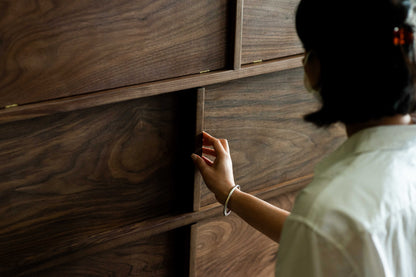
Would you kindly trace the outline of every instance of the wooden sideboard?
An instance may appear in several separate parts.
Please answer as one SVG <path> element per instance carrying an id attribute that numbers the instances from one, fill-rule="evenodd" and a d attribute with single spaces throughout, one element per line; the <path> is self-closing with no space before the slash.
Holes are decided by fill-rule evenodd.
<path id="1" fill-rule="evenodd" d="M 302 48 L 294 30 L 294 16 L 297 0 L 136 0 L 82 0 L 78 1 L 50 0 L 6 0 L 0 2 L 0 143 L 0 276 L 273 276 L 278 245 L 251 228 L 234 214 L 224 218 L 221 207 L 204 185 L 190 158 L 191 153 L 201 151 L 201 130 L 229 139 L 237 183 L 242 189 L 289 210 L 297 191 L 311 181 L 314 164 L 345 140 L 342 128 L 318 129 L 303 122 L 302 115 L 316 108 L 317 102 L 303 89 Z"/>

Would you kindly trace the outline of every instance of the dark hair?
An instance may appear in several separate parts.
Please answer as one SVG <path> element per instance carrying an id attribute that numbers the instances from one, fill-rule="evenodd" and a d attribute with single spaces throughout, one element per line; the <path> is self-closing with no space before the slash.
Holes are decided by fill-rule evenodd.
<path id="1" fill-rule="evenodd" d="M 409 66 L 409 62 L 414 63 L 413 55 L 414 51 L 413 43 L 402 46 L 396 46 L 393 42 L 393 34 L 396 27 L 404 28 L 413 33 L 412 25 L 407 22 L 410 6 L 409 1 L 401 1 L 395 4 L 389 0 L 367 0 L 349 1 L 327 0 L 302 0 L 298 7 L 296 17 L 296 29 L 306 51 L 312 50 L 319 58 L 321 65 L 321 87 L 322 107 L 317 111 L 304 116 L 305 120 L 319 126 L 328 126 L 335 122 L 356 123 L 398 114 L 407 114 L 415 110 L 414 84 L 413 68 Z"/>

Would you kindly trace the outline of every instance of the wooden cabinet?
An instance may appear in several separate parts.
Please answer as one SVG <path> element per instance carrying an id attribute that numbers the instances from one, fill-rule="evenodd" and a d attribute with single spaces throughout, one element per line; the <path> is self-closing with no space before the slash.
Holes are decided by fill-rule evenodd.
<path id="1" fill-rule="evenodd" d="M 192 91 L 152 97 L 39 118 L 0 125 L 0 166 L 2 203 L 0 229 L 3 233 L 0 240 L 1 270 L 18 270 L 22 264 L 32 265 L 33 261 L 52 260 L 79 247 L 85 247 L 95 235 L 156 217 L 173 215 L 192 209 L 192 195 L 193 179 L 193 166 L 187 154 L 193 150 L 195 127 L 194 122 L 189 120 L 195 115 L 195 97 Z"/>
<path id="2" fill-rule="evenodd" d="M 295 12 L 298 1 L 294 0 L 244 0 L 242 44 L 242 63 L 245 64 L 274 59 L 299 54 L 303 52 L 302 46 L 297 36 L 295 29 Z"/>
<path id="3" fill-rule="evenodd" d="M 209 132 L 229 139 L 236 181 L 245 191 L 252 192 L 288 182 L 302 176 L 311 175 L 314 166 L 324 154 L 331 150 L 337 142 L 338 136 L 342 131 L 338 128 L 317 130 L 313 125 L 307 124 L 301 119 L 303 114 L 317 108 L 317 102 L 303 89 L 303 69 L 299 68 L 237 80 L 231 82 L 214 85 L 206 88 L 205 99 L 205 129 Z M 214 203 L 215 199 L 205 186 L 201 185 L 201 203 L 206 204 Z"/>
<path id="4" fill-rule="evenodd" d="M 344 140 L 341 128 L 317 129 L 303 122 L 302 115 L 316 108 L 317 103 L 303 90 L 302 50 L 294 32 L 293 18 L 297 0 L 253 1 L 249 0 L 113 1 L 83 0 L 74 2 L 42 0 L 12 1 L 0 2 L 0 108 L 0 148 L 0 276 L 273 276 L 277 245 L 250 227 L 235 215 L 223 217 L 221 207 L 204 185 L 190 158 L 191 153 L 201 151 L 201 130 L 229 139 L 237 182 L 243 189 L 284 208 L 291 209 L 296 193 L 311 180 L 314 164 Z M 260 58 L 263 62 L 250 64 Z"/>
<path id="5" fill-rule="evenodd" d="M 219 216 L 215 218 L 202 221 L 195 225 L 196 242 L 195 249 L 196 255 L 195 264 L 196 272 L 195 276 L 253 276 L 270 277 L 274 276 L 276 257 L 278 245 L 248 225 L 234 214 L 232 214 L 228 217 Z M 286 209 L 291 209 L 295 196 L 295 192 L 282 195 L 269 197 L 263 197 L 273 204 Z"/>
<path id="6" fill-rule="evenodd" d="M 81 94 L 198 73 L 202 71 L 224 69 L 227 64 L 228 36 L 230 32 L 229 4 L 227 0 L 204 0 L 200 1 L 182 0 L 177 1 L 163 0 L 108 1 L 94 0 L 71 1 L 28 0 L 26 1 L 3 1 L 0 22 L 0 51 L 2 58 L 0 64 L 0 73 L 2 77 L 0 81 L 0 107 L 12 104 L 23 104 Z"/>

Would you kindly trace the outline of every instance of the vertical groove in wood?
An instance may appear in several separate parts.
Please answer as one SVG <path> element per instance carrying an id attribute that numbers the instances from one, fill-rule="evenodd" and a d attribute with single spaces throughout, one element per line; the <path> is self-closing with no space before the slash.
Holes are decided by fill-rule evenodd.
<path id="1" fill-rule="evenodd" d="M 175 235 L 174 246 L 174 262 L 173 271 L 171 276 L 181 276 L 188 277 L 190 272 L 191 264 L 190 266 L 191 260 L 191 238 L 192 238 L 191 234 L 192 226 L 188 225 L 175 230 L 174 231 Z"/>
<path id="2" fill-rule="evenodd" d="M 236 0 L 236 7 L 235 28 L 235 34 L 234 55 L 234 70 L 241 69 L 242 59 L 242 50 L 243 20 L 243 16 L 244 0 Z"/>
<path id="3" fill-rule="evenodd" d="M 176 147 L 176 151 L 175 155 L 176 163 L 174 163 L 172 168 L 175 172 L 174 177 L 174 191 L 171 192 L 174 194 L 174 206 L 173 210 L 175 214 L 185 213 L 193 211 L 194 183 L 194 177 L 192 173 L 194 170 L 194 165 L 190 156 L 195 150 L 195 136 L 196 122 L 197 98 L 197 90 L 195 89 L 179 92 L 176 104 L 179 110 L 175 115 L 179 123 L 176 125 L 176 134 L 174 137 Z"/>
<path id="4" fill-rule="evenodd" d="M 196 120 L 195 143 L 195 153 L 201 156 L 202 152 L 202 132 L 204 129 L 204 115 L 205 93 L 205 88 L 200 88 L 197 90 L 196 111 Z M 198 211 L 200 208 L 200 189 L 202 181 L 202 178 L 198 171 L 197 171 L 195 167 L 194 180 L 194 188 L 193 207 L 193 211 Z"/>

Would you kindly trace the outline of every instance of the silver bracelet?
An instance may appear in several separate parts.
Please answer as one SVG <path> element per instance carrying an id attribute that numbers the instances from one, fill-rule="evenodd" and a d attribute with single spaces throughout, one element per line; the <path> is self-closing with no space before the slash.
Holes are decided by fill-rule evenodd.
<path id="1" fill-rule="evenodd" d="M 224 207 L 224 216 L 229 216 L 231 212 L 231 210 L 228 210 L 228 203 L 230 199 L 232 194 L 233 194 L 236 189 L 239 189 L 240 191 L 240 187 L 241 186 L 237 185 L 233 187 L 229 193 L 225 202 Z"/>

